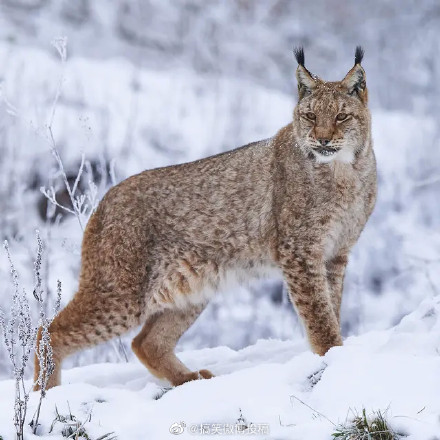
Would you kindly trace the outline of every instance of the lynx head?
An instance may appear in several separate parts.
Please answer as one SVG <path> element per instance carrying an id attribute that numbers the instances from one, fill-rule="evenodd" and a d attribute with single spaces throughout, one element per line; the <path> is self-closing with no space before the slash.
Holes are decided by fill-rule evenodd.
<path id="1" fill-rule="evenodd" d="M 312 74 L 304 65 L 304 52 L 302 48 L 294 50 L 298 66 L 296 73 L 298 84 L 299 101 L 294 111 L 294 125 L 298 144 L 306 154 L 313 154 L 318 162 L 329 162 L 333 160 L 338 160 L 342 162 L 353 162 L 356 153 L 362 150 L 369 141 L 370 131 L 370 115 L 367 105 L 368 97 L 365 72 L 361 65 L 364 52 L 362 48 L 358 46 L 355 53 L 355 64 L 342 81 L 334 82 L 327 82 Z"/>

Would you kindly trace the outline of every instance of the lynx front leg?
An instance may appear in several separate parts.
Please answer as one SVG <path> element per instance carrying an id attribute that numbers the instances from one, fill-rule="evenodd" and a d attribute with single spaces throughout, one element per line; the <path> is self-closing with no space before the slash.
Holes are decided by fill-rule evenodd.
<path id="1" fill-rule="evenodd" d="M 324 261 L 319 255 L 308 254 L 303 256 L 288 256 L 282 266 L 285 278 L 288 285 L 289 295 L 297 310 L 305 326 L 310 343 L 313 351 L 320 355 L 324 355 L 331 347 L 335 346 L 342 345 L 342 340 L 337 317 L 334 311 L 329 289 L 326 273 L 326 269 Z"/>
<path id="2" fill-rule="evenodd" d="M 343 288 L 343 283 L 345 274 L 345 270 L 348 262 L 348 257 L 346 253 L 338 255 L 326 263 L 327 271 L 327 275 L 333 307 L 335 313 L 339 324 L 340 322 L 340 312 Z"/>

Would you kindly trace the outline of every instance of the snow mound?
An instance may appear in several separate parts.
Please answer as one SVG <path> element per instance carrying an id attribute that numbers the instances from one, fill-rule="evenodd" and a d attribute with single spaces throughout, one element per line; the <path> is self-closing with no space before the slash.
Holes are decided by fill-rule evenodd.
<path id="1" fill-rule="evenodd" d="M 49 391 L 43 407 L 39 439 L 61 439 L 60 428 L 55 427 L 52 433 L 47 433 L 55 416 L 55 405 L 61 414 L 70 412 L 83 421 L 91 414 L 91 420 L 84 425 L 92 439 L 113 431 L 119 440 L 138 439 L 198 438 L 218 432 L 229 438 L 240 438 L 244 435 L 267 439 L 300 439 L 329 440 L 336 424 L 343 423 L 355 411 L 385 410 L 392 428 L 407 435 L 407 439 L 427 440 L 436 438 L 440 430 L 440 355 L 440 297 L 425 301 L 411 314 L 390 330 L 369 333 L 347 339 L 344 346 L 331 349 L 324 358 L 311 353 L 304 341 L 260 340 L 254 345 L 238 351 L 223 347 L 183 352 L 178 355 L 191 368 L 209 368 L 218 376 L 213 379 L 192 382 L 170 390 L 165 383 L 155 378 L 139 363 L 97 364 L 64 371 L 63 385 Z M 12 410 L 14 384 L 11 380 L 0 382 L 0 434 L 6 440 L 13 439 Z M 252 423 L 254 432 L 232 433 L 236 426 L 248 426 Z M 33 413 L 39 396 L 31 394 L 29 414 Z M 28 426 L 27 439 L 34 438 Z"/>

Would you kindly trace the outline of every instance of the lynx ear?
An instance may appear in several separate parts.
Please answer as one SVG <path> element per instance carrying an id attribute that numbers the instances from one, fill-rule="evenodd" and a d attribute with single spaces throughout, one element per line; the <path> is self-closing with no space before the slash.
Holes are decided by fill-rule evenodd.
<path id="1" fill-rule="evenodd" d="M 355 63 L 352 69 L 350 70 L 342 81 L 342 85 L 347 89 L 349 95 L 354 95 L 358 97 L 362 102 L 366 104 L 368 95 L 366 85 L 366 75 L 364 70 L 361 65 L 364 53 L 363 49 L 357 45 L 355 55 Z"/>
<path id="2" fill-rule="evenodd" d="M 302 47 L 294 48 L 294 53 L 297 61 L 299 65 L 296 71 L 296 76 L 298 84 L 298 88 L 299 100 L 312 93 L 317 84 L 317 78 L 315 77 L 305 68 L 304 63 L 305 62 L 304 51 Z"/>

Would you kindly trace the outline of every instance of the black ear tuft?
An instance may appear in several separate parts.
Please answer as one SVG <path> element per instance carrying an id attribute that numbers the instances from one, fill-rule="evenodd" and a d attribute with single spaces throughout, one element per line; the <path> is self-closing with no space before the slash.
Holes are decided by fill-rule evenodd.
<path id="1" fill-rule="evenodd" d="M 364 55 L 364 50 L 361 46 L 357 46 L 356 48 L 355 55 L 355 65 L 361 63 Z"/>
<path id="2" fill-rule="evenodd" d="M 305 60 L 304 51 L 303 47 L 295 47 L 293 51 L 298 64 L 304 67 Z"/>

